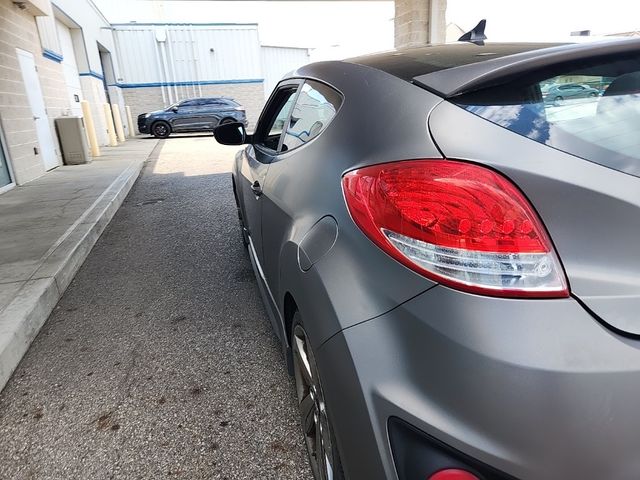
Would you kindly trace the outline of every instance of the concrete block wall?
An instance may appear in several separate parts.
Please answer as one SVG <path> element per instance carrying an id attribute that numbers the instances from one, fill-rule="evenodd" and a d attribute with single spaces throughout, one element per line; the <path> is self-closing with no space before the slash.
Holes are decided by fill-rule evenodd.
<path id="1" fill-rule="evenodd" d="M 441 43 L 445 41 L 446 35 L 446 8 L 447 0 L 395 0 L 395 15 L 394 19 L 395 35 L 394 43 L 396 48 L 403 48 L 419 46 L 429 43 Z"/>
<path id="2" fill-rule="evenodd" d="M 206 85 L 200 86 L 203 97 L 226 96 L 234 98 L 236 101 L 245 107 L 250 129 L 254 126 L 265 103 L 264 90 L 262 82 L 257 82 L 253 83 L 237 83 Z M 137 87 L 135 88 L 122 88 L 125 104 L 130 106 L 134 123 L 137 122 L 137 117 L 139 114 L 162 109 L 169 105 L 167 97 L 167 105 L 164 105 L 161 87 Z M 180 99 L 183 101 L 186 97 Z"/>
<path id="3" fill-rule="evenodd" d="M 26 11 L 20 9 L 9 0 L 0 0 L 0 116 L 9 154 L 9 161 L 12 167 L 16 183 L 23 184 L 40 176 L 45 173 L 42 156 L 35 153 L 34 148 L 39 147 L 32 113 L 26 93 L 16 53 L 16 47 L 33 53 L 38 73 L 46 109 L 55 143 L 56 156 L 61 164 L 61 151 L 57 141 L 53 121 L 56 117 L 69 114 L 70 110 L 69 100 L 66 94 L 64 74 L 62 64 L 43 57 L 35 18 Z"/>

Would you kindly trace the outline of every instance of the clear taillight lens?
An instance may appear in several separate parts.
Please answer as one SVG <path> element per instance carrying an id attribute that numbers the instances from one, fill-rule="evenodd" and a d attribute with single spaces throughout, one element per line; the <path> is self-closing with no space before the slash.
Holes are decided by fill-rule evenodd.
<path id="1" fill-rule="evenodd" d="M 391 256 L 413 270 L 440 283 L 475 293 L 514 297 L 567 297 L 568 289 L 564 273 L 544 226 L 523 194 L 506 178 L 490 169 L 466 162 L 446 160 L 410 160 L 372 166 L 349 172 L 343 177 L 343 188 L 348 208 L 354 221 L 369 238 Z"/>

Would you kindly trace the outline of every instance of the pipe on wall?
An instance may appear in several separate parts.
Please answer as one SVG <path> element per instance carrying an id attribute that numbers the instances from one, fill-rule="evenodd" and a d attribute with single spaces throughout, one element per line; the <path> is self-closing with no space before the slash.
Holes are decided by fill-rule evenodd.
<path id="1" fill-rule="evenodd" d="M 191 45 L 191 49 L 192 53 L 195 77 L 194 77 L 197 85 L 198 91 L 198 96 L 202 98 L 202 90 L 200 82 L 201 78 L 199 65 L 198 58 L 195 46 L 195 41 L 193 35 L 193 29 L 189 29 L 188 32 Z"/>
<path id="2" fill-rule="evenodd" d="M 163 78 L 164 76 L 163 68 L 159 50 L 159 46 L 157 40 L 156 42 L 154 36 L 154 49 L 158 71 L 160 75 L 160 78 Z M 167 102 L 167 95 L 165 92 L 165 85 L 160 85 L 163 101 L 163 106 L 165 107 L 169 106 Z"/>
<path id="3" fill-rule="evenodd" d="M 170 63 L 171 71 L 173 80 L 173 84 L 177 102 L 185 95 L 180 95 L 179 88 L 177 84 L 178 80 L 176 73 L 175 64 L 175 58 L 172 45 L 173 39 L 173 35 L 170 35 L 171 30 L 168 30 L 167 33 L 166 48 Z"/>

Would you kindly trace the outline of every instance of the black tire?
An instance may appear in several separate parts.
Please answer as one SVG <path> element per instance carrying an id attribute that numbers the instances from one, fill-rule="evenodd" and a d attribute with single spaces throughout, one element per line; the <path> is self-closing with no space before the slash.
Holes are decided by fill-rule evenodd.
<path id="1" fill-rule="evenodd" d="M 591 92 L 589 95 L 589 97 L 593 98 L 598 97 L 598 94 L 594 92 Z"/>
<path id="2" fill-rule="evenodd" d="M 232 183 L 233 191 L 239 223 L 241 236 L 242 240 L 244 246 L 247 247 L 249 243 L 247 233 L 246 235 L 246 230 L 239 201 L 238 200 L 236 187 L 235 182 L 232 178 Z"/>
<path id="3" fill-rule="evenodd" d="M 300 313 L 296 312 L 293 317 L 291 339 L 293 355 L 294 375 L 302 430 L 312 472 L 316 480 L 345 480 L 345 475 L 342 466 L 333 429 L 326 404 L 319 374 L 311 346 L 303 326 Z"/>
<path id="4" fill-rule="evenodd" d="M 163 121 L 156 121 L 151 128 L 151 134 L 157 138 L 168 138 L 171 133 L 171 127 L 167 122 Z"/>
<path id="5" fill-rule="evenodd" d="M 562 96 L 558 96 L 554 98 L 554 105 L 558 106 L 560 103 L 561 102 L 564 100 Z"/>
<path id="6" fill-rule="evenodd" d="M 223 125 L 227 124 L 234 123 L 237 121 L 232 118 L 223 118 L 219 123 L 219 125 Z"/>

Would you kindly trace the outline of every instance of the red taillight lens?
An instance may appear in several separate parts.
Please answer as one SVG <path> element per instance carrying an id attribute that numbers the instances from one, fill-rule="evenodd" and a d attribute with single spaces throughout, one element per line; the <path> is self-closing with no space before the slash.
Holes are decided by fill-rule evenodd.
<path id="1" fill-rule="evenodd" d="M 350 172 L 343 177 L 343 188 L 348 208 L 355 222 L 366 235 L 388 254 L 415 271 L 444 284 L 476 293 L 517 297 L 567 297 L 568 291 L 564 273 L 543 225 L 525 197 L 509 180 L 490 169 L 465 162 L 446 160 L 411 160 L 371 166 Z"/>
<path id="2" fill-rule="evenodd" d="M 463 470 L 457 469 L 446 469 L 438 472 L 430 476 L 427 480 L 479 480 L 479 478 L 473 474 Z"/>

